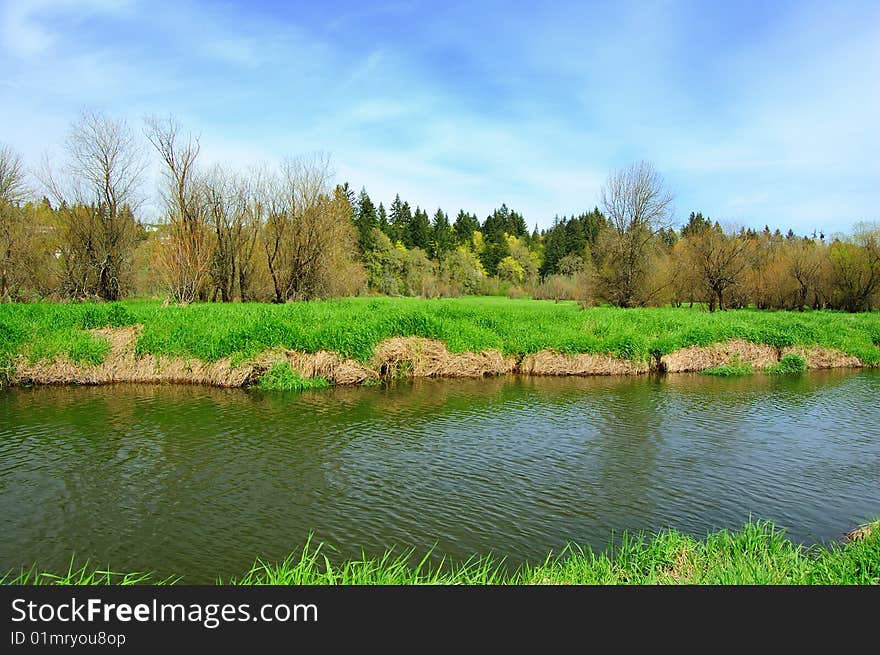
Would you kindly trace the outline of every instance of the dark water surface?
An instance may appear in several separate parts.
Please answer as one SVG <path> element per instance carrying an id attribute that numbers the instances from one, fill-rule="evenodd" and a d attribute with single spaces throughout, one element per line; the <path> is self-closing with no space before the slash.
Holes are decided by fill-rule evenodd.
<path id="1" fill-rule="evenodd" d="M 348 556 L 379 553 L 392 544 L 424 550 L 436 543 L 437 553 L 457 557 L 493 552 L 513 563 L 538 560 L 572 540 L 601 549 L 615 532 L 670 527 L 699 536 L 719 527 L 737 528 L 751 517 L 773 520 L 799 542 L 829 541 L 880 513 L 880 371 L 815 372 L 793 377 L 753 377 L 729 380 L 690 375 L 649 378 L 504 378 L 460 381 L 428 380 L 386 388 L 337 388 L 298 395 L 176 386 L 127 386 L 14 389 L 0 392 L 0 569 L 38 562 L 43 568 L 64 568 L 72 554 L 120 569 L 184 574 L 185 582 L 204 582 L 245 572 L 256 556 L 277 560 L 302 546 L 310 531 Z"/>

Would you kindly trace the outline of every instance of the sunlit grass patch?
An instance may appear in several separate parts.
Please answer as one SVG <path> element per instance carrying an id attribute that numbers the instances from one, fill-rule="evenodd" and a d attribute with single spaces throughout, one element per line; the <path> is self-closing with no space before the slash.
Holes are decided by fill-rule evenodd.
<path id="1" fill-rule="evenodd" d="M 329 386 L 329 382 L 323 377 L 304 378 L 298 373 L 292 370 L 288 362 L 275 362 L 260 378 L 258 384 L 259 389 L 277 391 L 300 391 L 325 388 Z"/>
<path id="2" fill-rule="evenodd" d="M 101 347 L 88 329 L 143 324 L 136 346 L 137 353 L 215 361 L 232 356 L 237 363 L 278 347 L 310 353 L 326 350 L 362 362 L 369 362 L 378 344 L 389 338 L 415 336 L 442 341 L 452 353 L 498 349 L 503 355 L 523 356 L 545 350 L 558 352 L 607 354 L 638 362 L 651 361 L 687 346 L 703 346 L 739 339 L 780 348 L 819 346 L 859 357 L 866 366 L 880 365 L 880 312 L 854 314 L 832 311 L 783 312 L 745 309 L 711 313 L 697 308 L 580 308 L 576 303 L 483 297 L 433 299 L 360 297 L 277 305 L 254 303 L 195 303 L 185 307 L 164 307 L 156 301 L 126 301 L 118 303 L 48 303 L 0 305 L 0 355 L 28 354 L 45 359 L 64 353 L 77 361 L 94 362 L 102 357 Z"/>
<path id="3" fill-rule="evenodd" d="M 718 366 L 701 371 L 701 374 L 719 377 L 734 377 L 751 375 L 753 371 L 751 363 L 735 361 L 730 364 Z"/>
<path id="4" fill-rule="evenodd" d="M 788 353 L 782 357 L 778 363 L 774 365 L 765 368 L 765 372 L 772 374 L 795 374 L 804 372 L 807 368 L 806 360 L 803 356 L 796 353 Z"/>
<path id="5" fill-rule="evenodd" d="M 653 534 L 624 533 L 616 544 L 600 552 L 571 543 L 558 555 L 548 555 L 544 561 L 515 568 L 505 567 L 503 559 L 485 554 L 457 562 L 445 559 L 434 563 L 429 552 L 417 557 L 414 550 L 387 549 L 382 555 L 339 559 L 331 546 L 308 539 L 303 547 L 280 562 L 258 559 L 243 575 L 217 579 L 218 584 L 241 585 L 542 585 L 568 584 L 613 585 L 621 584 L 802 585 L 880 585 L 880 521 L 868 525 L 844 543 L 807 547 L 794 543 L 770 522 L 752 521 L 736 531 L 720 530 L 699 539 L 669 529 Z M 72 559 L 67 571 L 57 574 L 40 570 L 35 566 L 5 575 L 0 582 L 7 585 L 57 584 L 63 585 L 170 584 L 186 580 L 184 576 L 157 579 L 147 573 L 116 573 L 109 569 L 75 565 Z"/>

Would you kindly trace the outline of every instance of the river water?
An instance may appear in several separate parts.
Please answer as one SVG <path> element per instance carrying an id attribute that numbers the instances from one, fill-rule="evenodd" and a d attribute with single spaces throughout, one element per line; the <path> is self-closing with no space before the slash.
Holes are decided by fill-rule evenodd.
<path id="1" fill-rule="evenodd" d="M 339 557 L 379 553 L 394 545 L 456 558 L 492 553 L 512 563 L 539 560 L 571 541 L 601 549 L 623 530 L 674 528 L 699 537 L 716 528 L 738 528 L 751 517 L 772 520 L 800 543 L 828 542 L 880 513 L 880 371 L 823 371 L 791 377 L 754 376 L 731 380 L 695 375 L 619 378 L 490 378 L 478 380 L 423 380 L 382 388 L 339 388 L 295 394 L 174 386 L 20 388 L 0 392 L 0 570 L 38 562 L 44 568 L 65 568 L 72 555 L 119 570 L 182 574 L 186 582 L 208 582 L 245 572 L 256 557 L 277 560 L 302 547 L 309 533 L 337 548 Z"/>

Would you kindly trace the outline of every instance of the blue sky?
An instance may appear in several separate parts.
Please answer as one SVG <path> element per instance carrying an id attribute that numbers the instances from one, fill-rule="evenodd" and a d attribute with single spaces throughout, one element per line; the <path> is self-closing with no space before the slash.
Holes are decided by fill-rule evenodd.
<path id="1" fill-rule="evenodd" d="M 475 211 L 481 218 L 503 202 L 523 213 L 530 225 L 548 226 L 554 216 L 593 208 L 608 172 L 640 158 L 652 161 L 674 191 L 678 223 L 695 209 L 730 224 L 794 228 L 798 233 L 848 231 L 857 220 L 880 220 L 880 8 L 879 2 L 555 2 L 551 3 L 477 2 L 204 2 L 192 0 L 36 0 L 0 3 L 0 140 L 12 144 L 33 164 L 62 143 L 67 127 L 82 107 L 97 107 L 139 126 L 144 113 L 172 114 L 201 135 L 204 162 L 220 161 L 239 167 L 317 152 L 329 153 L 339 180 L 366 187 L 375 201 L 389 203 L 396 192 L 415 206 Z"/>

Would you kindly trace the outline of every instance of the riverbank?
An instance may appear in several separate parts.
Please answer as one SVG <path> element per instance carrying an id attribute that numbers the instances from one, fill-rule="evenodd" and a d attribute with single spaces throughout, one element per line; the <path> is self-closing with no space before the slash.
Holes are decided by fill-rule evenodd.
<path id="1" fill-rule="evenodd" d="M 823 311 L 797 313 L 749 310 L 709 313 L 700 309 L 676 308 L 622 309 L 603 307 L 581 310 L 576 304 L 499 298 L 423 299 L 401 298 L 351 298 L 342 300 L 281 305 L 247 304 L 197 304 L 186 307 L 163 307 L 159 302 L 0 305 L 0 380 L 6 384 L 97 384 L 119 382 L 193 383 L 235 388 L 280 380 L 295 388 L 302 380 L 324 380 L 337 384 L 355 384 L 402 377 L 477 377 L 515 373 L 533 375 L 610 375 L 702 371 L 728 366 L 754 372 L 775 370 L 786 355 L 801 357 L 805 368 L 880 366 L 880 313 L 857 314 Z"/>
<path id="2" fill-rule="evenodd" d="M 462 563 L 432 566 L 426 558 L 418 559 L 407 553 L 396 555 L 390 550 L 384 556 L 333 563 L 331 550 L 308 542 L 301 551 L 276 564 L 257 561 L 245 575 L 229 579 L 217 578 L 218 584 L 241 585 L 321 585 L 452 584 L 477 585 L 632 584 L 718 584 L 803 585 L 880 584 L 880 520 L 851 532 L 842 543 L 806 548 L 788 541 L 783 532 L 766 522 L 751 522 L 736 532 L 718 531 L 699 541 L 671 530 L 651 536 L 624 534 L 618 545 L 601 553 L 571 545 L 562 554 L 535 565 L 525 565 L 513 571 L 507 571 L 497 559 L 476 556 Z M 36 566 L 7 574 L 0 583 L 8 585 L 68 585 L 165 584 L 186 583 L 185 576 L 157 579 L 148 573 L 116 573 L 103 568 L 72 564 L 66 572 L 43 572 Z"/>

